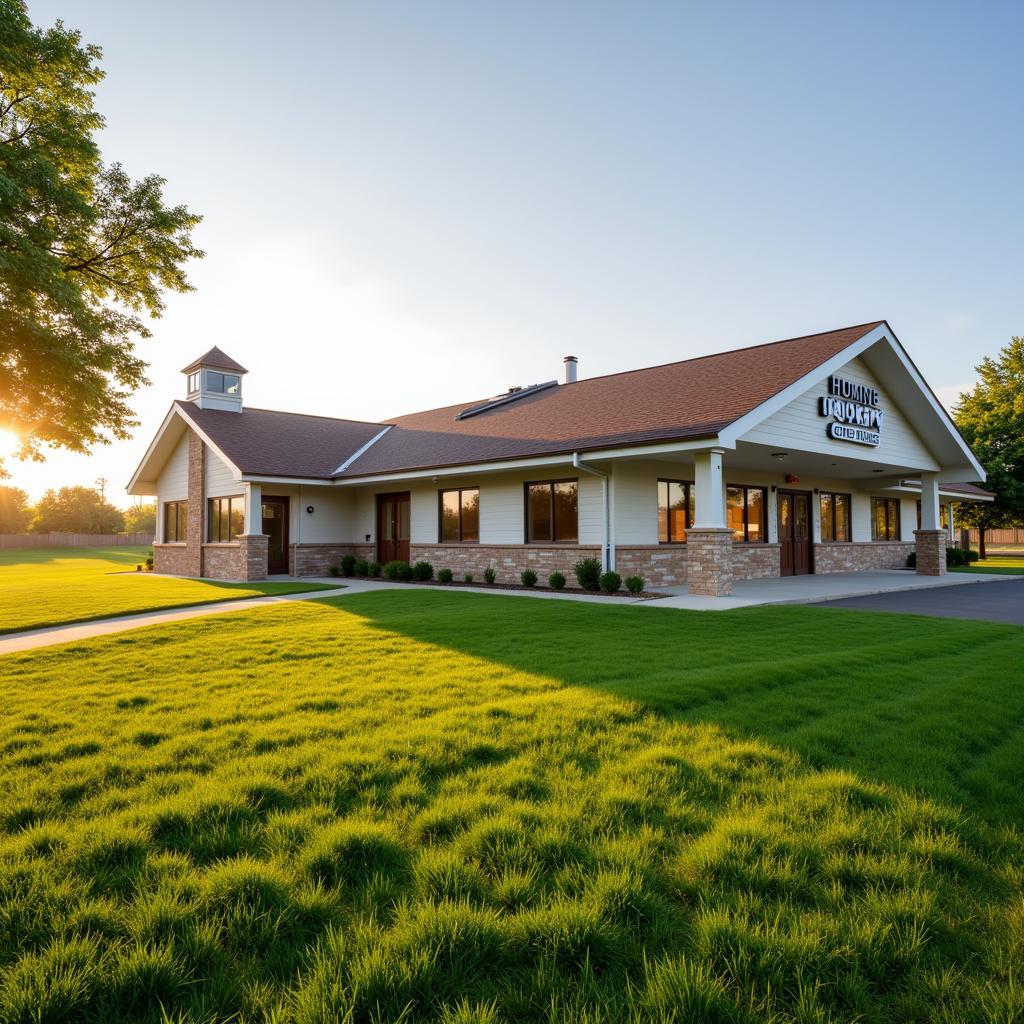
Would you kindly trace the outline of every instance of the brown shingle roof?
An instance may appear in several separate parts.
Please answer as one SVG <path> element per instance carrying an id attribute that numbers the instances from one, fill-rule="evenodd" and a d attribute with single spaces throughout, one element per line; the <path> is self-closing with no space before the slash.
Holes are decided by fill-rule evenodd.
<path id="1" fill-rule="evenodd" d="M 191 363 L 180 372 L 188 373 L 202 366 L 206 366 L 221 370 L 226 370 L 241 374 L 247 374 L 247 370 L 216 346 L 214 346 L 206 353 Z"/>
<path id="2" fill-rule="evenodd" d="M 242 472 L 248 474 L 302 478 L 330 478 L 340 464 L 384 429 L 382 424 L 248 408 L 240 412 L 201 409 L 193 403 L 179 400 L 175 404 L 199 427 Z"/>
<path id="3" fill-rule="evenodd" d="M 480 400 L 394 418 L 395 426 L 340 475 L 348 477 L 660 441 L 712 436 L 884 322 L 880 321 L 830 332 L 775 342 L 658 366 L 587 379 L 542 391 L 464 420 L 455 419 L 459 411 L 479 404 Z"/>

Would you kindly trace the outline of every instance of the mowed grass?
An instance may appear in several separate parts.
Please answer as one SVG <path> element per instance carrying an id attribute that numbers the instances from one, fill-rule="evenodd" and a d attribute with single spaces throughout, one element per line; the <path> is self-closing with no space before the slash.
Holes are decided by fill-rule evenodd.
<path id="1" fill-rule="evenodd" d="M 144 562 L 151 549 L 143 547 L 104 547 L 92 548 L 0 549 L 0 634 L 117 615 L 263 595 L 295 593 L 325 588 L 323 584 L 302 582 L 240 583 L 206 582 L 165 577 L 133 572 L 136 565 Z"/>
<path id="2" fill-rule="evenodd" d="M 705 614 L 415 590 L 382 592 L 220 616 L 0 659 L 5 698 L 0 715 L 0 1021 L 382 1022 L 1004 1022 L 1024 1015 L 1024 778 L 1024 631 L 1013 626 L 805 608 L 772 608 Z"/>
<path id="3" fill-rule="evenodd" d="M 969 566 L 950 568 L 949 572 L 975 572 L 1006 575 L 1024 575 L 1024 557 L 992 556 L 973 563 Z"/>

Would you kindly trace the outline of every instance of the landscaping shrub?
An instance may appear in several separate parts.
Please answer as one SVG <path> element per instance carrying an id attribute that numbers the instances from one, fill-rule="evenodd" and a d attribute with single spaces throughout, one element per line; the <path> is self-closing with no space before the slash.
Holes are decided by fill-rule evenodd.
<path id="1" fill-rule="evenodd" d="M 397 581 L 406 582 L 412 580 L 413 576 L 413 567 L 407 562 L 403 560 L 393 560 L 385 564 L 382 571 L 384 579 L 391 581 Z"/>
<path id="2" fill-rule="evenodd" d="M 141 572 L 143 568 L 143 567 L 142 563 L 138 563 L 136 566 L 136 572 Z"/>
<path id="3" fill-rule="evenodd" d="M 354 566 L 354 575 L 357 577 L 363 578 L 367 577 L 369 569 L 369 563 L 364 559 L 357 559 Z"/>
<path id="4" fill-rule="evenodd" d="M 917 552 L 913 551 L 908 554 L 906 561 L 906 567 L 911 568 L 916 568 L 916 553 Z"/>
<path id="5" fill-rule="evenodd" d="M 497 573 L 493 567 L 489 567 L 484 570 L 483 576 L 486 584 L 495 584 Z"/>
<path id="6" fill-rule="evenodd" d="M 566 577 L 561 572 L 555 571 L 548 576 L 548 583 L 551 588 L 555 590 L 561 590 L 566 585 Z"/>
<path id="7" fill-rule="evenodd" d="M 147 571 L 152 571 L 154 566 L 154 556 L 151 552 L 145 560 L 145 564 Z"/>
<path id="8" fill-rule="evenodd" d="M 633 595 L 638 595 L 644 591 L 645 583 L 643 577 L 636 575 L 631 575 L 625 579 L 625 584 L 628 592 Z"/>
<path id="9" fill-rule="evenodd" d="M 422 582 L 429 581 L 433 576 L 434 571 L 432 564 L 426 561 L 419 561 L 413 567 L 413 576 L 415 580 Z"/>
<path id="10" fill-rule="evenodd" d="M 524 586 L 531 588 L 536 585 L 538 578 L 537 574 L 532 570 L 527 569 L 522 572 L 520 576 L 521 581 Z"/>
<path id="11" fill-rule="evenodd" d="M 965 554 L 967 564 L 979 561 L 980 557 L 979 552 L 972 549 L 967 549 Z"/>
<path id="12" fill-rule="evenodd" d="M 474 579 L 474 574 L 467 572 L 464 576 L 464 581 L 468 584 L 473 583 Z"/>
<path id="13" fill-rule="evenodd" d="M 453 577 L 452 569 L 444 568 L 437 572 L 437 579 L 440 584 L 451 584 Z"/>
<path id="14" fill-rule="evenodd" d="M 341 569 L 340 565 L 336 564 L 331 564 L 328 568 L 329 575 L 333 577 L 339 577 L 341 574 Z"/>
<path id="15" fill-rule="evenodd" d="M 947 567 L 959 567 L 966 564 L 966 552 L 956 547 L 946 546 L 946 561 Z"/>
<path id="16" fill-rule="evenodd" d="M 351 554 L 345 554 L 340 561 L 341 572 L 343 576 L 349 577 L 353 576 L 355 564 L 357 560 L 355 555 Z"/>
<path id="17" fill-rule="evenodd" d="M 376 561 L 371 561 L 368 566 L 368 578 L 379 578 L 382 573 L 382 567 L 380 563 Z"/>
<path id="18" fill-rule="evenodd" d="M 622 581 L 621 575 L 614 571 L 609 571 L 602 574 L 599 581 L 601 589 L 608 594 L 616 593 L 621 587 Z"/>
<path id="19" fill-rule="evenodd" d="M 599 589 L 601 573 L 601 565 L 600 560 L 593 558 L 586 558 L 578 561 L 574 567 L 574 572 L 579 584 L 584 590 L 595 591 Z"/>

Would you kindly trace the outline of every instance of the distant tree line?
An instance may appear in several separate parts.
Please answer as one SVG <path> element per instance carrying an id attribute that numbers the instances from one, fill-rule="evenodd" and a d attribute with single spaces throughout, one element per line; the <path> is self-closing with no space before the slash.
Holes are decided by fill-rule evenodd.
<path id="1" fill-rule="evenodd" d="M 155 533 L 155 504 L 138 505 L 122 510 L 108 502 L 99 490 L 83 486 L 72 486 L 48 490 L 34 507 L 23 489 L 10 486 L 0 486 L 0 534 L 61 532 L 95 534 L 136 533 Z"/>

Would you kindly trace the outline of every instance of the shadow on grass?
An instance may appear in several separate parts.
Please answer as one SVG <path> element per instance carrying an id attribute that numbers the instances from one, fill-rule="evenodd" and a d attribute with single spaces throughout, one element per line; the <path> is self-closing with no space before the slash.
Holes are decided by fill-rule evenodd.
<path id="1" fill-rule="evenodd" d="M 361 616 L 379 628 L 575 686 L 594 687 L 643 704 L 676 721 L 716 723 L 730 732 L 786 746 L 815 766 L 841 768 L 967 808 L 994 824 L 1024 824 L 1024 792 L 1019 773 L 1024 753 L 1024 629 L 982 622 L 798 607 L 763 607 L 720 613 L 699 613 L 453 593 L 388 591 L 321 603 Z"/>

